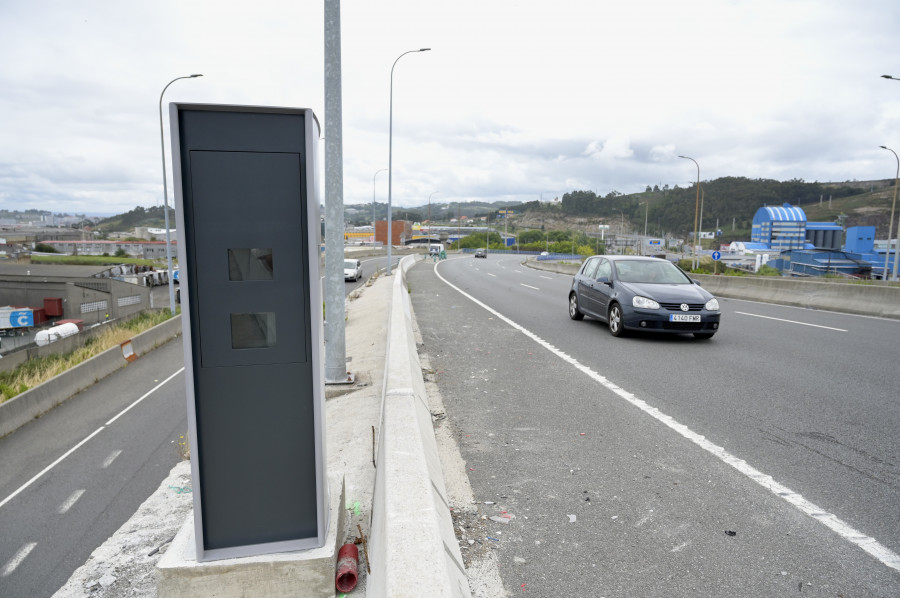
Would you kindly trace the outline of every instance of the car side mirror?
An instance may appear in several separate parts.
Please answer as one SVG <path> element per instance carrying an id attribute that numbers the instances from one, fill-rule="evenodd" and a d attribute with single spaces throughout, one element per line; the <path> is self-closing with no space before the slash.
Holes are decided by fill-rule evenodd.
<path id="1" fill-rule="evenodd" d="M 606 276 L 602 276 L 597 278 L 597 282 L 611 286 L 612 286 L 611 280 L 607 277 Z"/>
<path id="2" fill-rule="evenodd" d="M 694 284 L 698 286 L 702 286 L 700 282 L 699 281 L 695 279 L 691 279 L 693 283 Z"/>

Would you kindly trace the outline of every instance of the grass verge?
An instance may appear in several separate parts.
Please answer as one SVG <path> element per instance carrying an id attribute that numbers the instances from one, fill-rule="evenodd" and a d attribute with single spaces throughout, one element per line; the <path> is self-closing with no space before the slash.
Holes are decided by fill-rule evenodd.
<path id="1" fill-rule="evenodd" d="M 50 355 L 29 360 L 13 370 L 0 373 L 0 404 L 46 381 L 110 348 L 114 347 L 142 332 L 170 318 L 168 309 L 152 312 L 146 311 L 125 322 L 111 324 L 100 334 L 87 340 L 83 346 L 69 353 Z"/>

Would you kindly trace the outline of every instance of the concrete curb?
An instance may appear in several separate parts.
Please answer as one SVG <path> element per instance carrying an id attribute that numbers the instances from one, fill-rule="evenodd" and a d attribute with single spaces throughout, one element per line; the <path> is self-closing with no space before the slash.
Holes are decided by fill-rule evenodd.
<path id="1" fill-rule="evenodd" d="M 367 582 L 367 597 L 415 598 L 425 595 L 434 598 L 471 596 L 461 554 L 456 540 L 423 377 L 414 339 L 410 301 L 405 278 L 406 271 L 415 263 L 415 257 L 409 256 L 402 260 L 394 279 L 388 335 L 380 428 L 377 449 L 377 466 L 370 537 L 371 573 Z"/>
<path id="2" fill-rule="evenodd" d="M 43 414 L 122 367 L 128 364 L 120 347 L 112 347 L 104 352 L 53 378 L 5 402 L 0 405 L 0 437 L 10 434 L 20 427 Z M 134 352 L 138 357 L 165 343 L 181 334 L 181 316 L 176 316 L 134 337 L 131 344 Z"/>

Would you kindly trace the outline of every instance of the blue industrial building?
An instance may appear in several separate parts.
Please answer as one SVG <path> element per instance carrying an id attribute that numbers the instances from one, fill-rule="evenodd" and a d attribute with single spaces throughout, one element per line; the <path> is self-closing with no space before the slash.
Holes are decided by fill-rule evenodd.
<path id="1" fill-rule="evenodd" d="M 781 207 L 765 206 L 757 210 L 752 223 L 751 242 L 765 244 L 771 249 L 779 252 L 804 247 L 806 243 L 806 237 L 807 219 L 804 211 L 799 207 L 785 204 Z"/>
<path id="2" fill-rule="evenodd" d="M 764 245 L 780 255 L 767 263 L 787 275 L 806 276 L 819 276 L 834 274 L 863 278 L 885 278 L 885 250 L 874 248 L 875 226 L 852 227 L 846 230 L 846 245 L 842 227 L 836 223 L 808 222 L 805 213 L 800 207 L 785 204 L 780 207 L 764 206 L 757 211 L 752 224 L 752 240 L 754 244 Z M 895 253 L 888 256 L 888 272 L 892 267 Z"/>

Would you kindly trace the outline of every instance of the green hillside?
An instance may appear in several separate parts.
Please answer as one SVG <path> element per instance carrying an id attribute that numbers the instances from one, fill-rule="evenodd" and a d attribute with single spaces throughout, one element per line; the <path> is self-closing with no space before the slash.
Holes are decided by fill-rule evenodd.
<path id="1" fill-rule="evenodd" d="M 138 206 L 131 211 L 101 220 L 96 224 L 95 228 L 100 231 L 105 232 L 119 231 L 124 232 L 131 231 L 136 227 L 165 228 L 165 214 L 163 206 L 155 206 L 148 208 Z M 174 227 L 175 223 L 175 210 L 170 206 L 169 211 L 170 225 Z"/>
<path id="2" fill-rule="evenodd" d="M 696 186 L 649 188 L 644 192 L 626 195 L 613 191 L 601 197 L 592 191 L 576 190 L 564 194 L 559 203 L 530 202 L 511 206 L 517 214 L 509 223 L 510 232 L 517 229 L 597 231 L 597 225 L 608 225 L 611 233 L 643 233 L 646 227 L 648 235 L 686 237 L 694 233 L 695 218 L 702 221 L 701 230 L 711 232 L 717 228 L 723 232 L 716 243 L 727 243 L 733 240 L 749 240 L 752 221 L 758 209 L 764 206 L 780 206 L 786 203 L 803 208 L 809 221 L 842 222 L 845 227 L 860 226 L 876 226 L 876 238 L 886 238 L 893 194 L 893 180 L 834 183 L 808 183 L 801 180 L 780 181 L 739 177 L 725 177 L 709 181 L 702 181 L 699 205 Z M 496 221 L 499 207 L 481 205 L 472 212 L 490 210 L 490 221 Z M 409 211 L 421 213 L 424 208 L 418 207 Z"/>

